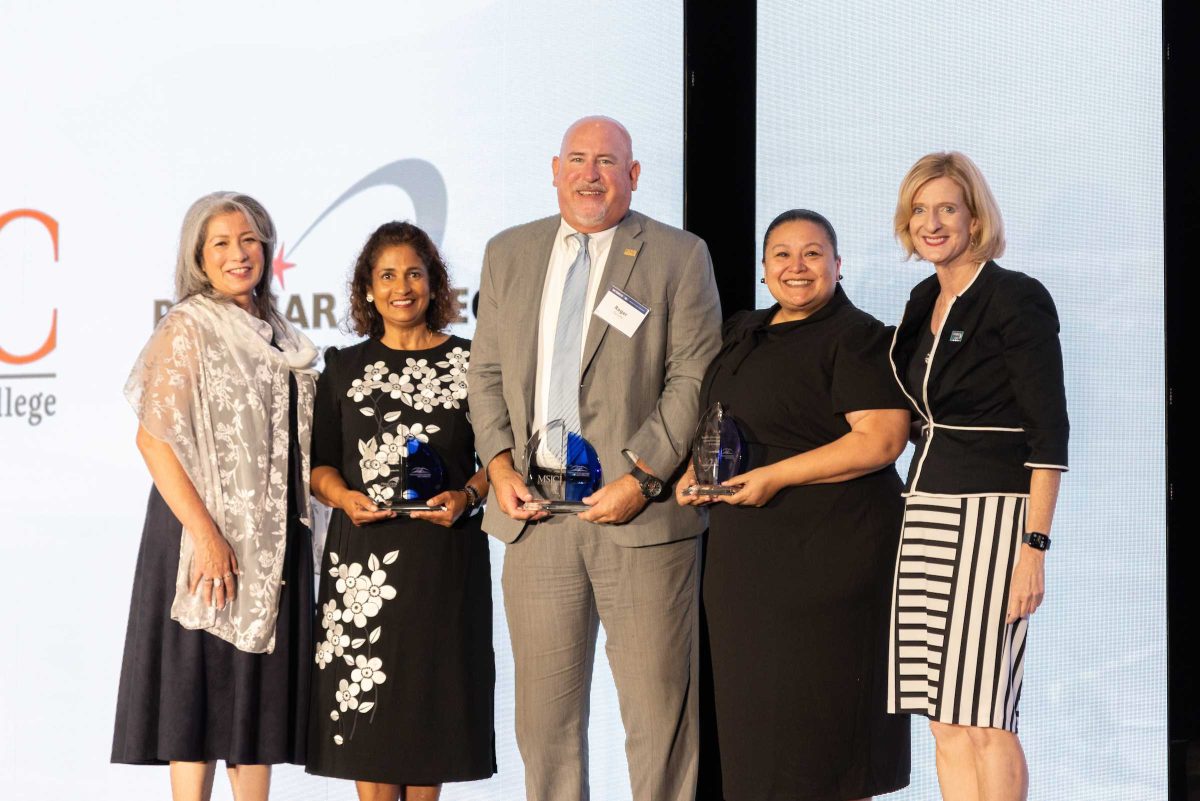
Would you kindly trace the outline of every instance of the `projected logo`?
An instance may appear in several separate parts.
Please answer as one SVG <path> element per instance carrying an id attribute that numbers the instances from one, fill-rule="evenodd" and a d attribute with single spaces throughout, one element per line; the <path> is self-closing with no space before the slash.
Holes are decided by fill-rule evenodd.
<path id="1" fill-rule="evenodd" d="M 15 331 L 0 323 L 0 424 L 20 420 L 34 427 L 56 414 L 57 397 L 45 386 L 56 378 L 56 373 L 45 368 L 45 360 L 57 348 L 57 334 L 58 310 L 48 301 L 44 320 L 35 324 L 37 331 Z M 0 214 L 0 236 L 4 236 L 9 225 L 19 220 L 28 220 L 48 233 L 48 243 L 56 263 L 59 259 L 59 224 L 50 214 L 31 209 L 17 209 Z M 31 334 L 40 344 L 32 349 L 15 347 L 9 344 L 9 338 L 27 341 Z"/>
<path id="2" fill-rule="evenodd" d="M 353 198 L 370 189 L 381 187 L 393 187 L 405 192 L 413 203 L 414 217 L 412 222 L 425 230 L 440 249 L 445 231 L 447 204 L 447 191 L 441 174 L 431 163 L 418 159 L 403 159 L 381 166 L 350 186 L 310 223 L 288 248 L 286 238 L 281 235 L 278 250 L 272 262 L 272 273 L 280 291 L 280 304 L 285 317 L 296 326 L 306 329 L 336 328 L 341 317 L 338 306 L 345 301 L 342 271 L 330 271 L 330 280 L 336 279 L 337 291 L 302 294 L 285 294 L 288 272 L 297 268 L 303 263 L 296 257 L 306 239 L 336 211 Z M 455 322 L 466 322 L 465 309 L 466 288 L 455 287 L 454 291 L 459 310 Z M 155 300 L 154 322 L 164 316 L 172 303 L 168 300 Z M 345 247 L 346 259 L 351 258 L 362 242 L 350 242 Z M 367 231 L 387 220 L 364 220 Z"/>

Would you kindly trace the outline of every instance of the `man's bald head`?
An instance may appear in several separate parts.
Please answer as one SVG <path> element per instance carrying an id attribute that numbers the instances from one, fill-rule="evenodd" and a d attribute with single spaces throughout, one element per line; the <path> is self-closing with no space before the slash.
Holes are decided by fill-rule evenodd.
<path id="1" fill-rule="evenodd" d="M 624 146 L 624 156 L 628 161 L 632 161 L 632 141 L 631 136 L 623 124 L 612 118 L 601 115 L 591 115 L 579 119 L 572 123 L 565 132 L 560 146 L 560 156 L 564 154 L 569 140 L 578 129 L 589 127 L 607 130 L 614 135 L 620 138 Z"/>
<path id="2" fill-rule="evenodd" d="M 632 158 L 632 140 L 626 128 L 616 120 L 602 116 L 588 116 L 575 121 L 564 134 L 559 155 L 552 159 L 553 182 L 557 189 L 560 211 L 563 217 L 572 228 L 583 233 L 595 233 L 616 226 L 628 211 L 640 172 L 640 164 Z"/>

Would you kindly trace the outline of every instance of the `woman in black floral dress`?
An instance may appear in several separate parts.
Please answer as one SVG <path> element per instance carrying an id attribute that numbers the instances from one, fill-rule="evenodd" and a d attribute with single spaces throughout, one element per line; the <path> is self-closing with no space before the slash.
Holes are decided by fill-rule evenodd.
<path id="1" fill-rule="evenodd" d="M 352 327 L 367 339 L 353 347 L 328 349 L 315 403 L 312 472 L 313 493 L 333 510 L 321 571 L 310 732 L 308 772 L 356 781 L 359 799 L 436 800 L 443 782 L 483 779 L 495 773 L 493 717 L 494 666 L 489 551 L 475 508 L 488 491 L 485 473 L 477 468 L 466 398 L 470 342 L 441 332 L 454 313 L 446 268 L 429 236 L 412 224 L 395 222 L 382 225 L 369 239 L 357 261 L 350 287 Z M 444 491 L 428 500 L 445 510 L 402 515 L 387 507 L 400 499 L 396 482 L 415 440 L 432 446 L 444 464 Z"/>

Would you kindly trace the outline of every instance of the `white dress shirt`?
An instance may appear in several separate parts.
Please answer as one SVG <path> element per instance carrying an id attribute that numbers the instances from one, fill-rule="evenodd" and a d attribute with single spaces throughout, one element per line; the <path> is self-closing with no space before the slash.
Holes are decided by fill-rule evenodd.
<path id="1" fill-rule="evenodd" d="M 562 219 L 555 238 L 544 282 L 539 318 L 536 382 L 534 405 L 533 430 L 537 430 L 546 422 L 550 383 L 550 376 L 559 311 L 566 276 L 578 253 L 578 242 L 573 237 L 577 232 Z M 584 334 L 580 343 L 580 358 L 582 362 L 584 345 L 591 322 L 591 311 L 595 306 L 601 280 L 616 230 L 617 226 L 589 235 L 588 245 L 591 264 L 585 308 L 589 310 L 589 318 L 584 324 Z"/>

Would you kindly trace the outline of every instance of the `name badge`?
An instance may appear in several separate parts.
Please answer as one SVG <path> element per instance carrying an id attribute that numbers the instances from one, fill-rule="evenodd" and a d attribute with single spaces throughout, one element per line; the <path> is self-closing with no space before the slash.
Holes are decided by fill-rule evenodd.
<path id="1" fill-rule="evenodd" d="M 641 324 L 649 313 L 649 308 L 614 285 L 610 285 L 609 289 L 594 311 L 595 315 L 615 328 L 628 337 L 632 337 Z"/>
<path id="2" fill-rule="evenodd" d="M 949 341 L 955 343 L 963 341 L 964 332 L 960 330 L 953 330 L 949 337 Z"/>

